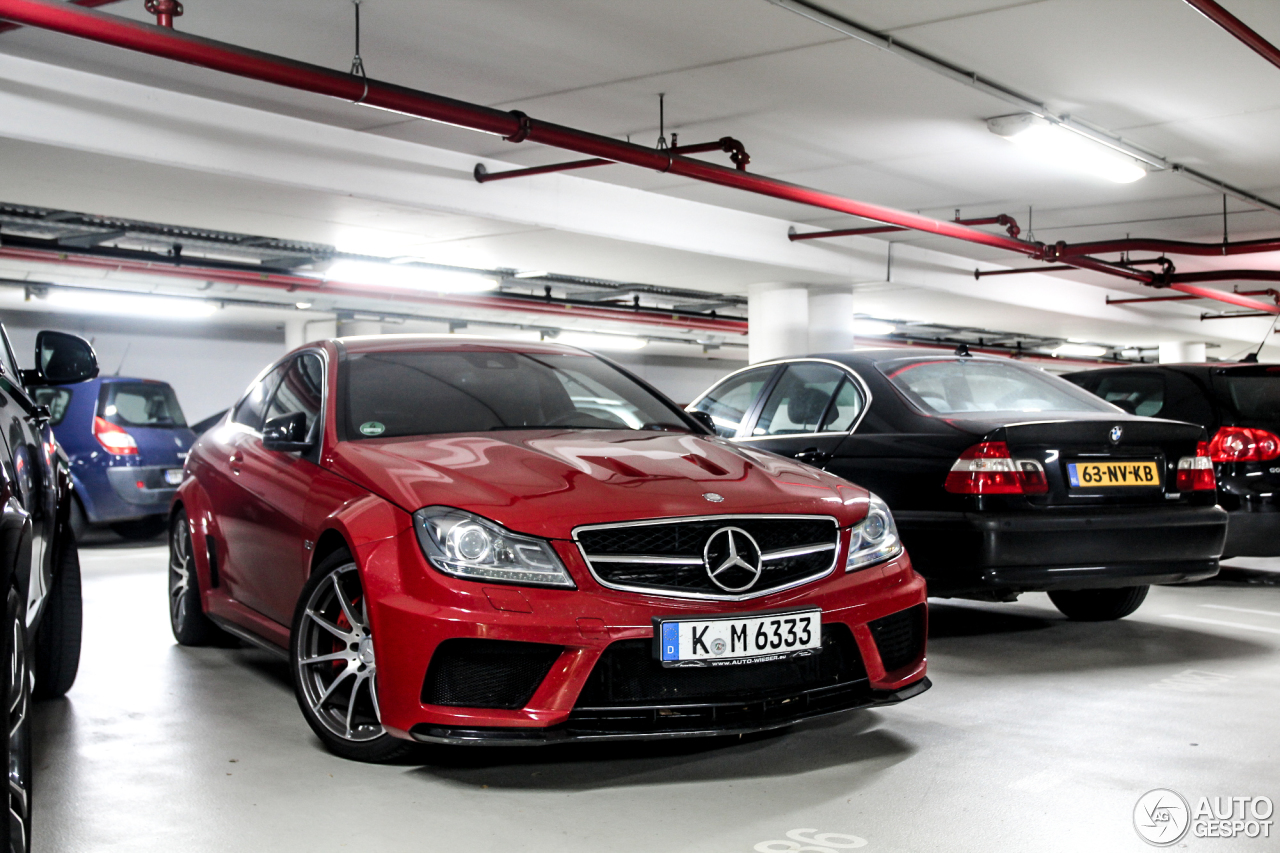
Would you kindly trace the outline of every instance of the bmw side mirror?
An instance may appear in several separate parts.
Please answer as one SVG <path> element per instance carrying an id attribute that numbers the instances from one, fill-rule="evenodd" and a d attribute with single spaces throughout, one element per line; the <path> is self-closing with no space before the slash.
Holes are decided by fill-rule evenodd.
<path id="1" fill-rule="evenodd" d="M 296 452 L 309 450 L 313 443 L 306 434 L 307 428 L 305 413 L 297 412 L 270 419 L 265 424 L 263 430 L 263 447 L 268 450 L 283 452 Z"/>
<path id="2" fill-rule="evenodd" d="M 688 411 L 687 414 L 705 428 L 710 433 L 714 435 L 718 433 L 715 423 L 710 414 L 706 412 L 698 410 Z"/>
<path id="3" fill-rule="evenodd" d="M 45 330 L 38 333 L 35 350 L 35 369 L 22 371 L 24 384 L 31 386 L 43 386 L 79 383 L 96 377 L 99 373 L 98 360 L 91 344 L 79 336 L 61 332 Z"/>

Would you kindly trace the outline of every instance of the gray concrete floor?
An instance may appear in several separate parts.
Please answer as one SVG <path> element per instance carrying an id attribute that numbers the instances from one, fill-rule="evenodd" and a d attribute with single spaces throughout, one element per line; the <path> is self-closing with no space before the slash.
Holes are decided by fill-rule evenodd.
<path id="1" fill-rule="evenodd" d="M 321 748 L 298 712 L 283 663 L 251 649 L 188 649 L 175 646 L 167 626 L 163 547 L 116 545 L 84 549 L 85 639 L 79 680 L 66 699 L 37 707 L 36 851 L 309 851 L 682 851 L 783 853 L 803 847 L 786 834 L 830 833 L 827 850 L 850 849 L 848 834 L 864 839 L 868 851 L 1146 851 L 1130 823 L 1136 799 L 1150 788 L 1169 787 L 1188 797 L 1267 795 L 1279 802 L 1280 578 L 1276 560 L 1235 571 L 1205 586 L 1156 589 L 1136 616 L 1113 624 L 1068 624 L 1040 594 L 1009 605 L 933 602 L 930 659 L 934 690 L 897 708 L 860 712 L 766 736 L 702 742 L 516 750 L 437 750 L 424 765 L 366 766 L 333 758 Z M 1187 838 L 1182 847 L 1211 851 L 1280 849 L 1280 841 Z"/>

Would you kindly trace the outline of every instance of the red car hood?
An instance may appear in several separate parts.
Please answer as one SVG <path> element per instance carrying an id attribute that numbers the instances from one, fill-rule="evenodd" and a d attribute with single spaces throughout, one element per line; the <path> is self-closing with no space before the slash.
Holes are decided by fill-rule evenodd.
<path id="1" fill-rule="evenodd" d="M 843 527 L 857 522 L 866 515 L 866 491 L 834 476 L 787 459 L 714 439 L 683 433 L 636 431 L 533 430 L 423 438 L 370 439 L 337 444 L 328 464 L 335 471 L 410 512 L 429 505 L 445 505 L 474 512 L 516 531 L 549 538 L 570 539 L 572 528 L 584 524 L 666 517 L 751 513 L 814 514 L 835 516 Z M 721 502 L 705 497 L 708 492 L 723 497 Z"/>

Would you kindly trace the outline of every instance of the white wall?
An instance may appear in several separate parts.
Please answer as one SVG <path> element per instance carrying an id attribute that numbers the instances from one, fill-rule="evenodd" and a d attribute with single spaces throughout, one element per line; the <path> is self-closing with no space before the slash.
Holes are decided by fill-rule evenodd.
<path id="1" fill-rule="evenodd" d="M 699 394 L 727 374 L 746 366 L 743 361 L 732 359 L 722 359 L 683 358 L 676 356 L 648 356 L 636 354 L 603 353 L 630 371 L 653 385 L 681 406 L 689 403 Z"/>
<path id="2" fill-rule="evenodd" d="M 22 367 L 32 367 L 35 337 L 40 328 L 74 333 L 91 340 L 97 352 L 102 373 L 164 381 L 173 386 L 189 423 L 195 423 L 232 404 L 261 369 L 285 353 L 283 332 L 269 329 L 200 329 L 177 322 L 158 323 L 138 320 L 86 319 L 65 315 L 12 312 L 1 315 Z"/>

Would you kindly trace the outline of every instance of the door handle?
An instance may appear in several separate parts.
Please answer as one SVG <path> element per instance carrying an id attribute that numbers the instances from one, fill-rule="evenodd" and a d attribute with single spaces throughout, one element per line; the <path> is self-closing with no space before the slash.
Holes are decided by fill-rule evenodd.
<path id="1" fill-rule="evenodd" d="M 237 451 L 231 455 L 228 462 L 229 467 L 233 474 L 240 474 L 244 459 L 242 455 L 239 451 Z"/>
<path id="2" fill-rule="evenodd" d="M 826 453 L 815 447 L 810 447 L 796 453 L 793 458 L 805 464 L 816 465 L 830 458 L 830 454 Z"/>

